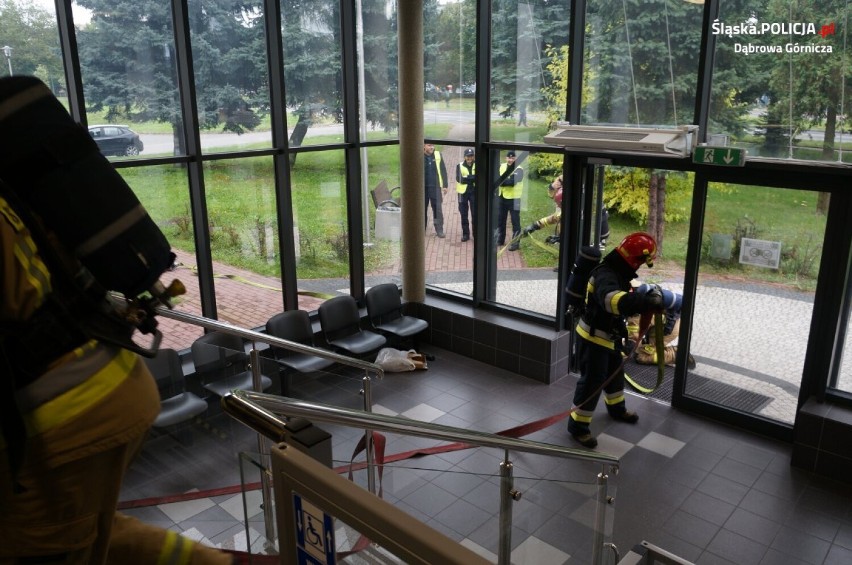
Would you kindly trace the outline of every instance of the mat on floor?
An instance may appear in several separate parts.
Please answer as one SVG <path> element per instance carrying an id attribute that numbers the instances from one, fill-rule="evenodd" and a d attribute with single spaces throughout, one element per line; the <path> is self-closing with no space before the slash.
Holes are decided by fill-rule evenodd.
<path id="1" fill-rule="evenodd" d="M 733 385 L 690 373 L 687 378 L 686 393 L 691 396 L 744 412 L 757 413 L 770 402 L 772 398 Z M 653 365 L 647 365 L 639 364 L 634 361 L 628 361 L 625 365 L 625 372 L 640 385 L 651 387 L 656 383 L 657 375 L 657 367 Z M 673 390 L 674 368 L 667 366 L 665 370 L 666 374 L 663 383 L 653 392 L 645 396 L 667 402 L 671 402 Z"/>

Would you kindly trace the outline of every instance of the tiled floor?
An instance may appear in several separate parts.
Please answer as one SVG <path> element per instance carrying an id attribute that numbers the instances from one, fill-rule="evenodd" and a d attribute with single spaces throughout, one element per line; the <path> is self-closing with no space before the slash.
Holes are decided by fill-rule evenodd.
<path id="1" fill-rule="evenodd" d="M 623 555 L 643 539 L 698 564 L 852 564 L 852 488 L 789 467 L 791 446 L 673 410 L 666 404 L 631 395 L 627 403 L 642 416 L 636 425 L 611 422 L 600 405 L 592 426 L 600 441 L 598 449 L 621 457 L 620 471 L 614 480 L 615 498 L 612 538 Z M 228 487 L 241 482 L 236 451 L 256 449 L 249 430 L 218 413 L 185 431 L 182 445 L 170 436 L 153 437 L 131 470 L 122 497 L 123 501 L 213 489 L 200 498 L 125 510 L 147 521 L 176 529 L 208 544 L 240 549 L 246 546 L 241 494 Z M 575 381 L 573 375 L 547 386 L 445 351 L 433 349 L 436 358 L 425 372 L 390 374 L 373 388 L 375 411 L 476 430 L 495 432 L 557 414 L 569 409 Z M 467 546 L 495 560 L 497 532 L 497 471 L 502 454 L 489 450 L 462 450 L 402 461 L 385 473 L 384 497 Z M 513 563 L 539 565 L 589 562 L 593 508 L 590 485 L 600 468 L 551 458 L 512 453 L 517 487 L 524 495 L 513 507 Z M 294 382 L 294 397 L 356 408 L 360 406 L 359 383 L 340 374 L 325 374 Z M 321 424 L 332 434 L 335 459 L 347 462 L 360 432 Z M 561 445 L 571 445 L 562 420 L 525 437 Z M 437 443 L 425 439 L 388 437 L 388 452 L 392 454 Z M 259 491 L 248 492 L 252 538 L 260 537 Z M 248 482 L 257 480 L 256 472 L 245 477 Z"/>

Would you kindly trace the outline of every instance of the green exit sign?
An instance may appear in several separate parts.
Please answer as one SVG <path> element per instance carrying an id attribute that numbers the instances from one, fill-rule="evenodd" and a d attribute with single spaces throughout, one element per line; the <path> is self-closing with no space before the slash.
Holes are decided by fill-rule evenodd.
<path id="1" fill-rule="evenodd" d="M 695 148 L 693 155 L 693 163 L 721 166 L 742 167 L 745 161 L 746 150 L 742 148 L 738 148 L 721 146 L 700 146 Z"/>

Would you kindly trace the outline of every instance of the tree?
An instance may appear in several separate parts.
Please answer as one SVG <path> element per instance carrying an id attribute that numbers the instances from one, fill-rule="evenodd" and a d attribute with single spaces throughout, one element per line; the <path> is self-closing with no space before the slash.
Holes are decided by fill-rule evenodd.
<path id="1" fill-rule="evenodd" d="M 647 125 L 672 125 L 693 123 L 701 29 L 701 8 L 688 3 L 658 0 L 651 3 L 632 0 L 607 0 L 591 6 L 587 19 L 587 62 L 595 76 L 595 97 L 584 109 L 584 122 Z"/>
<path id="2" fill-rule="evenodd" d="M 281 4 L 286 108 L 294 110 L 298 118 L 290 137 L 290 145 L 296 147 L 301 145 L 309 127 L 330 111 L 337 117 L 342 106 L 341 36 L 339 3 L 329 0 L 318 0 L 311 2 L 295 0 Z"/>
<path id="3" fill-rule="evenodd" d="M 425 76 L 434 78 L 439 85 L 455 84 L 460 89 L 463 84 L 475 83 L 476 79 L 476 0 L 463 0 L 453 4 L 446 4 L 439 12 L 436 25 L 434 31 L 435 40 L 437 44 L 435 53 L 439 55 L 434 58 L 430 74 Z"/>
<path id="4" fill-rule="evenodd" d="M 745 132 L 745 127 L 749 122 L 746 118 L 755 101 L 766 93 L 769 73 L 769 67 L 757 57 L 748 56 L 735 52 L 735 44 L 743 40 L 738 37 L 735 41 L 723 35 L 717 37 L 710 104 L 708 114 L 710 131 L 728 133 L 738 137 Z M 724 10 L 724 21 L 729 24 L 737 24 L 749 21 L 756 13 L 761 11 L 767 0 L 726 0 Z"/>
<path id="5" fill-rule="evenodd" d="M 824 123 L 821 159 L 828 161 L 834 160 L 839 121 L 844 111 L 844 95 L 852 90 L 852 77 L 848 71 L 852 64 L 852 56 L 845 44 L 845 33 L 836 33 L 837 23 L 846 21 L 847 3 L 836 0 L 803 0 L 793 3 L 770 0 L 763 21 L 824 22 L 831 28 L 815 30 L 817 34 L 808 36 L 776 35 L 772 37 L 774 45 L 783 49 L 783 56 L 774 57 L 769 83 L 770 89 L 770 101 L 769 115 L 777 117 L 777 129 L 786 129 L 786 136 L 793 136 L 810 127 Z M 829 193 L 821 193 L 817 203 L 817 213 L 827 214 Z M 830 48 L 832 53 L 810 52 L 810 47 Z M 770 135 L 771 124 L 767 129 L 767 142 Z M 786 120 L 787 128 L 782 127 Z"/>
<path id="6" fill-rule="evenodd" d="M 60 94 L 64 87 L 64 77 L 60 52 L 59 40 L 54 13 L 45 10 L 36 5 L 30 0 L 0 0 L 0 46 L 8 46 L 12 48 L 11 61 L 7 61 L 4 54 L 0 52 L 0 76 L 8 75 L 9 62 L 15 75 L 35 75 L 48 85 L 55 94 Z"/>
<path id="7" fill-rule="evenodd" d="M 558 47 L 568 42 L 569 3 L 565 0 L 531 0 L 521 3 L 511 0 L 494 0 L 492 9 L 491 104 L 493 108 L 502 108 L 501 114 L 507 117 L 513 115 L 519 104 L 525 104 L 531 109 L 542 103 L 541 90 L 553 81 L 548 69 L 549 59 L 547 46 Z"/>
<path id="8" fill-rule="evenodd" d="M 362 0 L 364 71 L 366 107 L 366 118 L 371 127 L 381 127 L 386 133 L 398 128 L 398 72 L 397 23 L 395 13 L 389 16 L 386 9 L 387 3 L 383 0 Z"/>
<path id="9" fill-rule="evenodd" d="M 181 117 L 174 59 L 174 37 L 170 4 L 151 0 L 79 0 L 79 4 L 92 12 L 91 21 L 77 34 L 88 109 L 95 111 L 107 110 L 107 120 L 153 120 L 171 123 L 174 129 L 176 154 L 184 153 Z M 190 0 L 188 4 L 199 119 L 202 128 L 214 128 L 241 133 L 257 126 L 268 105 L 263 33 L 259 4 L 248 2 Z"/>

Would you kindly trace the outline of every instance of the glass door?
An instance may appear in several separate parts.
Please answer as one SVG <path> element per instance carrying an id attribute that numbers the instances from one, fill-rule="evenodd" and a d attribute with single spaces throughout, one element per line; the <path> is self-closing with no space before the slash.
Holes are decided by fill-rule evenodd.
<path id="1" fill-rule="evenodd" d="M 717 183 L 709 183 L 689 351 L 697 362 L 686 373 L 684 395 L 736 411 L 791 425 L 794 421 L 807 344 L 826 225 L 827 195 L 820 192 Z"/>

